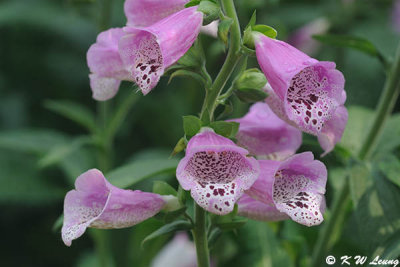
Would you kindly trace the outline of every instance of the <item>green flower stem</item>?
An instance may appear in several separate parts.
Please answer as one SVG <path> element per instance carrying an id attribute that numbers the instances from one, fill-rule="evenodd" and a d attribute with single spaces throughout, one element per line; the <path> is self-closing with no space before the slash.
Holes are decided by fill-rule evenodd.
<path id="1" fill-rule="evenodd" d="M 207 238 L 206 223 L 207 215 L 205 210 L 196 204 L 195 205 L 195 223 L 192 233 L 193 231 L 193 236 L 196 247 L 196 250 L 198 267 L 209 267 L 210 265 L 209 254 L 208 242 Z"/>
<path id="2" fill-rule="evenodd" d="M 388 71 L 385 85 L 378 104 L 376 114 L 374 120 L 366 138 L 358 154 L 359 160 L 368 160 L 370 157 L 379 139 L 385 123 L 392 112 L 400 92 L 400 42 L 399 44 L 396 53 L 394 62 Z M 339 213 L 344 211 L 344 208 L 350 200 L 349 193 L 350 193 L 349 184 L 346 177 L 346 180 L 341 190 L 335 198 L 331 216 L 318 238 L 314 252 L 312 262 L 312 266 L 321 266 L 324 262 L 324 258 L 328 249 L 329 249 L 331 239 L 335 229 L 337 229 L 337 225 L 335 225 L 341 221 L 336 219 Z"/>
<path id="3" fill-rule="evenodd" d="M 210 88 L 206 90 L 206 95 L 201 114 L 201 120 L 206 121 L 212 121 L 214 112 L 218 104 L 216 100 L 220 94 L 227 82 L 239 60 L 241 56 L 239 52 L 240 50 L 241 36 L 240 27 L 233 0 L 222 0 L 222 5 L 225 11 L 227 16 L 233 19 L 233 23 L 231 28 L 230 39 L 230 45 L 227 57 L 223 65 L 214 82 Z"/>
<path id="4" fill-rule="evenodd" d="M 206 93 L 200 117 L 203 122 L 213 121 L 214 117 L 214 112 L 218 104 L 218 98 L 236 66 L 241 56 L 239 53 L 240 49 L 241 37 L 240 28 L 233 0 L 222 0 L 222 5 L 226 13 L 226 15 L 233 19 L 233 22 L 230 35 L 230 45 L 227 57 L 222 67 L 213 84 L 208 88 L 206 88 Z M 195 203 L 195 225 L 193 230 L 193 234 L 196 247 L 198 267 L 209 267 L 209 253 L 207 235 L 207 212 Z"/>

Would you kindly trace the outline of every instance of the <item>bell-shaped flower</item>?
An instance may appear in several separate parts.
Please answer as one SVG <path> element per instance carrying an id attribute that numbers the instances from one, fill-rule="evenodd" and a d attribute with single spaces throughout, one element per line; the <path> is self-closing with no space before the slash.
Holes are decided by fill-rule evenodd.
<path id="1" fill-rule="evenodd" d="M 269 38 L 257 32 L 255 36 L 256 53 L 258 62 L 267 78 L 272 91 L 266 101 L 274 112 L 280 117 L 303 131 L 317 136 L 322 132 L 324 127 L 329 120 L 333 118 L 336 111 L 339 106 L 343 106 L 346 96 L 344 89 L 344 78 L 341 72 L 337 70 L 334 62 L 318 61 L 308 56 L 295 48 L 284 42 Z M 338 127 L 344 129 L 344 125 L 348 122 L 342 116 L 338 116 L 343 119 Z M 334 140 L 340 140 L 342 134 L 335 136 Z M 335 130 L 336 133 L 340 132 Z"/>
<path id="2" fill-rule="evenodd" d="M 124 27 L 126 34 L 119 42 L 119 50 L 122 60 L 130 75 L 130 79 L 137 84 L 144 95 L 150 92 L 156 85 L 163 74 L 165 69 L 175 63 L 187 52 L 194 42 L 199 34 L 203 19 L 203 14 L 197 10 L 197 6 L 186 8 L 163 19 L 147 27 Z"/>
<path id="3" fill-rule="evenodd" d="M 94 99 L 102 101 L 112 98 L 117 92 L 120 86 L 121 80 L 130 80 L 130 76 L 121 59 L 118 50 L 118 43 L 121 37 L 125 34 L 121 28 L 112 28 L 99 34 L 96 41 L 89 49 L 87 53 L 87 61 L 91 74 L 89 75 L 90 79 L 90 84 Z"/>
<path id="4" fill-rule="evenodd" d="M 288 216 L 293 220 L 301 224 L 308 226 L 319 225 L 323 220 L 323 213 L 325 209 L 325 200 L 324 196 L 327 178 L 327 172 L 326 168 L 322 162 L 315 160 L 311 152 L 305 152 L 303 153 L 294 155 L 284 161 L 260 160 L 260 176 L 249 190 L 246 191 L 246 196 L 238 202 L 238 214 L 260 220 L 280 220 L 284 219 Z"/>
<path id="5" fill-rule="evenodd" d="M 187 190 L 191 190 L 191 195 L 198 205 L 210 212 L 221 215 L 226 214 L 232 211 L 236 202 L 242 195 L 244 191 L 250 188 L 257 178 L 259 174 L 259 165 L 256 159 L 247 156 L 248 152 L 246 149 L 237 146 L 229 139 L 216 134 L 211 128 L 203 128 L 200 133 L 191 138 L 187 145 L 185 157 L 179 163 L 176 174 L 179 182 L 183 189 Z"/>
<path id="6" fill-rule="evenodd" d="M 162 196 L 157 194 L 144 192 L 137 190 L 136 191 L 119 189 L 108 182 L 100 171 L 96 169 L 91 169 L 78 177 L 75 183 L 75 189 L 68 192 L 64 201 L 64 220 L 62 230 L 62 239 L 67 246 L 71 245 L 72 240 L 76 239 L 84 233 L 87 227 L 91 227 L 103 229 L 130 227 L 147 219 L 155 215 L 171 201 L 172 196 Z"/>
<path id="7" fill-rule="evenodd" d="M 330 27 L 330 23 L 328 19 L 324 18 L 319 18 L 312 21 L 301 27 L 291 34 L 288 39 L 288 43 L 293 46 L 297 48 L 305 53 L 310 55 L 314 54 L 318 51 L 320 47 L 320 43 L 312 38 L 313 35 L 322 34 L 326 33 Z"/>
<path id="8" fill-rule="evenodd" d="M 124 7 L 124 11 L 127 18 L 127 26 L 144 27 L 149 26 L 168 16 L 181 10 L 185 8 L 185 4 L 190 0 L 125 0 Z"/>
<path id="9" fill-rule="evenodd" d="M 252 105 L 248 113 L 244 117 L 230 120 L 240 123 L 239 130 L 236 136 L 237 144 L 247 149 L 251 154 L 256 156 L 260 159 L 263 158 L 281 160 L 293 155 L 301 145 L 302 141 L 302 135 L 301 131 L 290 125 L 276 116 L 266 103 L 259 102 Z"/>
<path id="10" fill-rule="evenodd" d="M 197 258 L 196 249 L 194 243 L 190 241 L 186 233 L 181 232 L 176 234 L 174 238 L 168 243 L 164 246 L 162 250 L 156 255 L 150 266 L 153 267 L 167 267 L 171 266 L 176 267 L 193 267 L 197 266 Z"/>

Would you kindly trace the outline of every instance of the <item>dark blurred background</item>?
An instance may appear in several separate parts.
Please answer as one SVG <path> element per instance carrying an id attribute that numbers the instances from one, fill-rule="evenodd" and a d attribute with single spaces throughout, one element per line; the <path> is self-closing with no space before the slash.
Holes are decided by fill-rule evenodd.
<path id="1" fill-rule="evenodd" d="M 88 133 L 84 128 L 54 112 L 51 107 L 54 101 L 68 101 L 83 105 L 94 113 L 98 112 L 98 104 L 91 98 L 86 61 L 86 52 L 95 39 L 99 29 L 101 0 L 1 0 L 0 5 L 0 226 L 1 231 L 0 266 L 96 266 L 93 243 L 90 235 L 85 235 L 68 248 L 61 242 L 60 229 L 55 222 L 62 213 L 63 198 L 66 192 L 73 188 L 73 182 L 79 173 L 97 166 L 94 148 L 87 145 L 80 145 L 73 151 L 48 164 L 42 159 L 53 147 L 71 144 Z M 257 22 L 269 25 L 277 29 L 279 39 L 286 40 L 299 28 L 319 18 L 324 18 L 330 23 L 329 33 L 352 35 L 368 39 L 387 57 L 393 56 L 400 37 L 392 23 L 393 0 L 324 1 L 302 0 L 237 0 L 236 3 L 242 27 L 246 25 L 254 9 L 257 9 Z M 136 157 L 151 157 L 153 152 L 168 156 L 173 147 L 183 134 L 182 115 L 198 114 L 204 93 L 200 85 L 192 79 L 175 78 L 167 87 L 168 78 L 163 78 L 158 86 L 145 98 L 137 92 L 137 98 L 114 142 L 112 158 L 114 168 Z M 311 253 L 319 227 L 307 228 L 289 221 L 282 223 L 270 223 L 265 229 L 253 221 L 234 233 L 225 233 L 220 241 L 222 245 L 213 251 L 222 266 L 287 266 L 291 264 L 307 266 L 307 258 Z M 353 50 L 322 45 L 312 55 L 318 59 L 335 61 L 346 78 L 347 106 L 375 107 L 385 79 L 383 68 L 377 59 Z M 144 253 L 140 248 L 140 241 L 160 224 L 156 218 L 129 229 L 109 231 L 112 235 L 112 244 L 117 266 L 148 266 L 150 259 L 166 241 L 168 237 L 159 239 L 151 245 L 152 252 Z M 207 54 L 207 68 L 214 78 L 224 59 L 224 44 L 209 36 L 203 36 L 202 40 Z M 363 244 L 357 243 L 358 237 L 349 225 L 335 249 L 349 254 L 364 253 L 366 249 Z M 340 160 L 333 154 L 322 159 L 328 165 L 330 182 L 327 195 L 329 205 L 335 186 L 334 176 L 341 177 Z M 123 0 L 113 0 L 110 26 L 119 27 L 126 23 L 123 11 Z M 124 82 L 116 98 L 108 102 L 111 107 L 115 106 L 129 95 L 136 92 L 132 84 Z M 304 136 L 305 143 L 300 150 L 311 150 L 317 155 L 322 152 L 312 137 Z M 249 106 L 234 99 L 235 109 L 231 117 L 242 116 Z M 150 182 L 143 182 L 136 187 L 151 190 Z M 161 177 L 176 185 L 171 175 Z M 257 66 L 253 57 L 249 65 Z"/>

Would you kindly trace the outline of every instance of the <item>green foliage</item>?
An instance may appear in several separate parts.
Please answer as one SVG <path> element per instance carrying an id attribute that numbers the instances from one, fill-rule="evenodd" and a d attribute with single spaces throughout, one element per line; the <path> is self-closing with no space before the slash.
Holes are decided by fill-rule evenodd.
<path id="1" fill-rule="evenodd" d="M 218 26 L 218 36 L 224 43 L 226 46 L 228 43 L 228 34 L 233 23 L 233 19 L 232 19 L 228 17 L 223 17 L 219 23 Z"/>
<path id="2" fill-rule="evenodd" d="M 167 183 L 163 181 L 155 181 L 153 184 L 153 192 L 160 195 L 170 195 L 177 196 L 177 191 Z"/>
<path id="3" fill-rule="evenodd" d="M 192 228 L 192 224 L 189 222 L 182 220 L 179 220 L 172 222 L 163 226 L 152 233 L 145 238 L 142 242 L 142 246 L 144 246 L 147 242 L 157 238 L 163 235 L 178 231 L 184 230 L 188 230 Z"/>
<path id="4" fill-rule="evenodd" d="M 203 21 L 203 25 L 206 25 L 219 18 L 220 10 L 220 9 L 219 5 L 215 2 L 214 1 L 202 0 L 199 5 L 198 10 L 204 13 Z"/>
<path id="5" fill-rule="evenodd" d="M 183 128 L 186 136 L 190 138 L 191 137 L 197 134 L 200 130 L 202 126 L 202 122 L 198 117 L 189 115 L 190 116 L 183 116 Z"/>
<path id="6" fill-rule="evenodd" d="M 225 137 L 230 138 L 234 138 L 236 135 L 239 129 L 239 123 L 235 122 L 217 121 L 213 122 L 209 125 L 209 126 L 214 129 L 215 133 L 216 133 Z"/>

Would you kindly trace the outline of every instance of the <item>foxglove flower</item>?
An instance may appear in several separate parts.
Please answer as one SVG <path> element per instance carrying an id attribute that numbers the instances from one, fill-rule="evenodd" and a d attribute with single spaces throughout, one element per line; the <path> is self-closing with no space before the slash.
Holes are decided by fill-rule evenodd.
<path id="1" fill-rule="evenodd" d="M 91 74 L 89 75 L 91 87 L 94 99 L 102 101 L 112 98 L 117 92 L 120 86 L 121 80 L 131 80 L 129 73 L 123 64 L 118 51 L 118 43 L 120 39 L 124 34 L 123 30 L 120 28 L 113 28 L 99 34 L 95 43 L 89 49 L 87 53 L 87 61 Z"/>
<path id="2" fill-rule="evenodd" d="M 239 130 L 236 136 L 237 144 L 245 148 L 253 155 L 255 155 L 259 158 L 264 158 L 280 160 L 285 158 L 294 154 L 301 145 L 302 139 L 302 132 L 283 121 L 274 114 L 266 103 L 260 102 L 252 105 L 249 112 L 242 118 L 230 120 L 240 123 Z"/>
<path id="3" fill-rule="evenodd" d="M 253 185 L 246 193 L 247 195 L 238 202 L 239 208 L 238 212 L 241 215 L 260 220 L 279 220 L 284 219 L 288 216 L 293 220 L 299 223 L 308 226 L 319 225 L 323 220 L 322 214 L 325 208 L 325 201 L 324 196 L 327 177 L 327 172 L 326 168 L 322 162 L 315 160 L 311 152 L 305 152 L 293 156 L 282 162 L 269 160 L 260 160 L 260 176 Z"/>
<path id="4" fill-rule="evenodd" d="M 144 95 L 150 92 L 157 84 L 165 69 L 175 63 L 179 58 L 183 56 L 192 45 L 196 39 L 199 33 L 202 24 L 203 16 L 201 12 L 197 11 L 197 7 L 190 7 L 173 14 L 150 26 L 142 28 L 138 27 L 124 27 L 126 34 L 119 42 L 119 51 L 123 62 L 130 74 L 130 78 L 137 84 Z"/>
<path id="5" fill-rule="evenodd" d="M 185 8 L 185 4 L 189 1 L 187 0 L 126 0 L 124 4 L 124 11 L 127 18 L 127 25 L 137 27 L 144 27 L 149 26 L 172 14 L 177 12 Z"/>
<path id="6" fill-rule="evenodd" d="M 201 132 L 194 136 L 189 142 L 186 149 L 186 155 L 180 162 L 177 168 L 177 179 L 184 190 L 191 190 L 191 195 L 198 205 L 210 212 L 221 215 L 226 214 L 232 211 L 236 202 L 241 196 L 245 190 L 249 189 L 259 175 L 259 166 L 257 160 L 246 156 L 249 152 L 245 149 L 237 146 L 229 139 L 215 134 L 213 130 L 209 128 L 203 128 Z"/>
<path id="7" fill-rule="evenodd" d="M 186 233 L 180 233 L 176 234 L 174 238 L 159 252 L 151 263 L 151 267 L 197 267 L 197 258 L 196 249 L 194 243 L 190 241 Z"/>
<path id="8" fill-rule="evenodd" d="M 157 194 L 142 192 L 138 190 L 133 191 L 120 189 L 114 186 L 108 182 L 100 171 L 96 169 L 91 169 L 78 177 L 75 183 L 75 189 L 68 192 L 64 201 L 64 221 L 62 229 L 62 239 L 67 246 L 71 245 L 72 240 L 76 239 L 84 233 L 87 227 L 91 227 L 103 229 L 118 228 L 122 228 L 132 226 L 153 216 L 159 212 L 170 200 L 171 196 L 161 196 Z"/>
<path id="9" fill-rule="evenodd" d="M 325 18 L 319 18 L 312 21 L 298 29 L 290 36 L 289 35 L 288 43 L 293 46 L 297 48 L 307 54 L 315 54 L 318 50 L 320 46 L 320 43 L 312 38 L 313 35 L 322 34 L 326 33 L 330 26 L 330 22 Z"/>
<path id="10" fill-rule="evenodd" d="M 286 43 L 281 41 L 272 39 L 260 34 L 255 34 L 255 42 L 257 59 L 267 79 L 272 90 L 269 91 L 270 95 L 266 101 L 274 112 L 282 119 L 305 132 L 318 136 L 325 131 L 324 128 L 328 121 L 332 119 L 338 107 L 344 104 L 346 97 L 344 89 L 344 78 L 341 72 L 335 69 L 335 63 L 322 61 L 322 63 L 310 57 Z M 343 129 L 347 121 L 347 117 L 343 116 L 336 116 L 336 122 L 339 123 L 338 128 Z M 342 132 L 329 130 L 330 134 L 336 134 L 333 140 L 330 136 L 329 140 L 334 141 L 340 140 Z M 327 146 L 326 154 L 333 149 L 334 144 Z"/>

